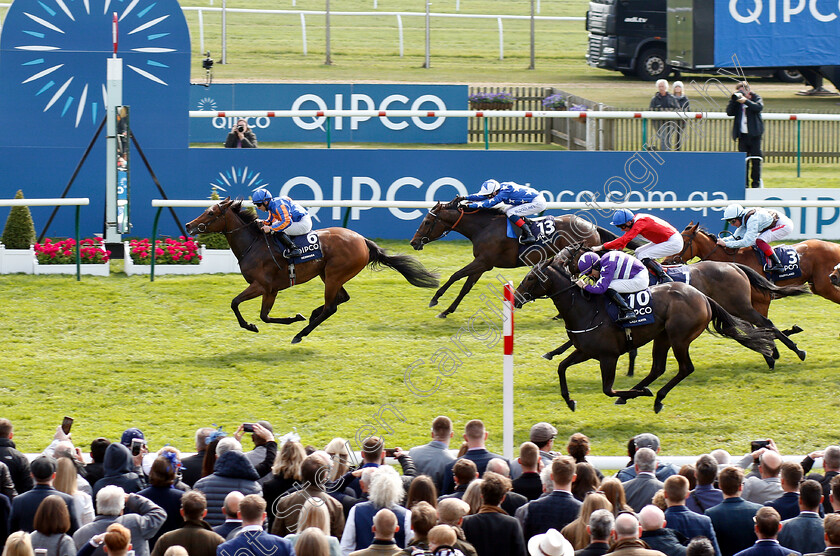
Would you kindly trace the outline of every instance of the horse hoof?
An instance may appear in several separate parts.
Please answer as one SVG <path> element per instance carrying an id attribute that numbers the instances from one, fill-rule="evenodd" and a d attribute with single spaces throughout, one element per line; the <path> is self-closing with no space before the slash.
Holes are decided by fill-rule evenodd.
<path id="1" fill-rule="evenodd" d="M 566 400 L 566 403 L 569 409 L 573 412 L 576 410 L 576 402 L 573 400 Z"/>
<path id="2" fill-rule="evenodd" d="M 297 344 L 301 342 L 302 338 L 303 337 L 297 336 L 296 336 L 291 340 L 291 344 Z"/>
<path id="3" fill-rule="evenodd" d="M 775 366 L 775 360 L 771 357 L 766 357 L 765 355 L 765 360 L 770 370 L 773 370 Z"/>
<path id="4" fill-rule="evenodd" d="M 443 319 L 447 318 L 448 313 L 444 312 L 443 312 L 439 314 L 438 313 L 437 318 Z"/>
<path id="5" fill-rule="evenodd" d="M 660 401 L 656 401 L 654 404 L 654 410 L 657 414 L 661 411 L 664 406 Z"/>
<path id="6" fill-rule="evenodd" d="M 803 331 L 803 329 L 797 325 L 793 325 L 791 329 L 789 334 L 795 334 L 799 333 Z"/>
<path id="7" fill-rule="evenodd" d="M 641 392 L 640 396 L 652 397 L 653 395 L 652 391 L 647 387 L 645 387 L 638 391 Z"/>
<path id="8" fill-rule="evenodd" d="M 245 328 L 250 331 L 257 333 L 259 332 L 259 331 L 256 325 L 249 323 L 248 323 Z"/>
<path id="9" fill-rule="evenodd" d="M 432 299 L 429 303 L 428 307 L 430 308 L 435 306 L 438 304 L 438 300 L 436 299 Z"/>
<path id="10" fill-rule="evenodd" d="M 807 351 L 799 350 L 797 353 L 797 354 L 801 361 L 804 361 L 806 357 L 807 353 Z"/>
<path id="11" fill-rule="evenodd" d="M 542 359 L 543 358 L 550 361 L 551 360 L 553 359 L 553 354 L 549 352 L 542 355 Z"/>
<path id="12" fill-rule="evenodd" d="M 614 405 L 625 405 L 627 402 L 626 398 L 617 398 L 614 403 Z"/>
<path id="13" fill-rule="evenodd" d="M 299 313 L 297 313 L 295 317 L 294 316 L 295 322 L 300 321 L 305 321 L 307 320 L 305 316 Z"/>

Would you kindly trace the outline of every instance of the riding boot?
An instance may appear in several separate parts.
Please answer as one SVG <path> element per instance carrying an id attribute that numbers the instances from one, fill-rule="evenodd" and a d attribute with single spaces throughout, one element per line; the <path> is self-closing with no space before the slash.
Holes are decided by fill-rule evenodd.
<path id="1" fill-rule="evenodd" d="M 288 259 L 301 256 L 302 252 L 294 243 L 292 239 L 284 232 L 280 231 L 274 233 L 279 239 L 282 244 L 287 248 L 283 253 L 283 256 Z"/>
<path id="2" fill-rule="evenodd" d="M 781 262 L 778 257 L 778 256 L 775 252 L 771 252 L 773 253 L 767 257 L 767 263 L 765 266 L 765 271 L 770 271 L 777 267 L 781 267 Z"/>
<path id="3" fill-rule="evenodd" d="M 515 215 L 512 215 L 508 217 L 515 230 L 518 230 L 520 235 L 519 242 L 526 245 L 536 243 L 536 239 L 527 224 L 523 218 Z"/>
<path id="4" fill-rule="evenodd" d="M 662 267 L 656 260 L 650 258 L 646 258 L 641 261 L 647 268 L 651 270 L 658 279 L 660 284 L 661 283 L 673 282 L 673 279 L 666 273 Z"/>
<path id="5" fill-rule="evenodd" d="M 607 297 L 617 305 L 619 309 L 619 316 L 616 320 L 617 325 L 632 321 L 636 319 L 636 315 L 633 309 L 628 305 L 623 297 L 619 293 L 612 289 L 607 289 L 606 292 Z"/>

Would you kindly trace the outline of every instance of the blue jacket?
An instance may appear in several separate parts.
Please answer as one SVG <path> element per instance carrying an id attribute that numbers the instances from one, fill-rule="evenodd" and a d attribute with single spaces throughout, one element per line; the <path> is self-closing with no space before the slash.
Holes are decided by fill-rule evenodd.
<path id="1" fill-rule="evenodd" d="M 775 539 L 763 539 L 757 541 L 752 547 L 737 553 L 737 556 L 802 556 L 799 552 L 787 548 L 783 546 Z"/>
<path id="2" fill-rule="evenodd" d="M 222 544 L 217 547 L 216 552 L 217 556 L 263 556 L 267 555 L 276 556 L 294 556 L 295 554 L 292 543 L 286 539 L 260 531 L 249 530 L 241 533 L 233 539 Z"/>
<path id="3" fill-rule="evenodd" d="M 225 498 L 231 491 L 239 491 L 244 495 L 255 494 L 262 495 L 262 488 L 258 481 L 260 477 L 252 464 L 242 452 L 230 451 L 221 455 L 215 464 L 213 473 L 201 479 L 194 485 L 194 489 L 203 493 L 207 501 L 207 514 L 204 520 L 212 526 L 221 525 L 225 520 L 222 510 Z"/>
<path id="4" fill-rule="evenodd" d="M 463 199 L 473 202 L 468 205 L 471 208 L 489 208 L 501 203 L 515 206 L 530 203 L 541 193 L 533 188 L 511 182 L 502 182 L 495 196 L 488 199 L 481 195 L 476 194 L 467 196 Z"/>
<path id="5" fill-rule="evenodd" d="M 711 485 L 698 485 L 694 490 L 690 492 L 685 505 L 692 511 L 699 514 L 704 514 L 705 511 L 717 505 L 723 501 L 723 494 L 721 490 L 715 488 Z"/>
<path id="6" fill-rule="evenodd" d="M 772 507 L 777 510 L 782 521 L 794 518 L 799 515 L 800 511 L 799 502 L 799 492 L 785 492 L 782 496 L 771 501 L 765 502 L 765 506 Z"/>
<path id="7" fill-rule="evenodd" d="M 663 482 L 670 476 L 678 474 L 678 469 L 674 464 L 657 462 L 657 467 L 655 471 L 655 475 L 658 480 Z M 621 470 L 616 474 L 615 478 L 624 483 L 636 477 L 635 467 L 632 465 Z"/>
<path id="8" fill-rule="evenodd" d="M 711 541 L 715 549 L 716 556 L 721 556 L 721 552 L 716 539 L 715 533 L 711 519 L 707 516 L 698 514 L 693 512 L 683 505 L 669 507 L 665 512 L 665 517 L 668 528 L 672 529 L 683 534 L 686 538 L 691 539 L 697 536 L 705 536 Z"/>
<path id="9" fill-rule="evenodd" d="M 526 542 L 535 535 L 545 533 L 548 529 L 553 528 L 559 531 L 577 518 L 582 504 L 567 491 L 555 490 L 549 494 L 528 503 L 528 513 L 523 528 L 524 537 Z"/>
<path id="10" fill-rule="evenodd" d="M 825 550 L 825 544 L 823 519 L 816 512 L 802 512 L 799 516 L 782 522 L 782 528 L 778 536 L 779 543 L 783 546 L 802 553 L 817 553 Z"/>
<path id="11" fill-rule="evenodd" d="M 300 205 L 287 196 L 273 198 L 270 202 L 268 208 L 269 217 L 266 219 L 266 223 L 275 231 L 283 230 L 293 223 L 299 221 L 309 213 Z"/>
<path id="12" fill-rule="evenodd" d="M 753 518 L 762 505 L 746 501 L 742 497 L 726 498 L 718 505 L 706 511 L 706 515 L 711 518 L 720 549 L 723 556 L 731 556 L 753 545 L 757 538 L 755 534 Z"/>
<path id="13" fill-rule="evenodd" d="M 480 449 L 470 449 L 461 457 L 475 462 L 479 476 L 483 476 L 488 462 L 492 459 L 504 457 L 490 452 L 483 448 Z M 453 468 L 457 459 L 448 464 L 444 475 L 443 486 L 443 490 L 441 494 L 449 494 L 453 492 L 455 487 L 454 482 Z"/>

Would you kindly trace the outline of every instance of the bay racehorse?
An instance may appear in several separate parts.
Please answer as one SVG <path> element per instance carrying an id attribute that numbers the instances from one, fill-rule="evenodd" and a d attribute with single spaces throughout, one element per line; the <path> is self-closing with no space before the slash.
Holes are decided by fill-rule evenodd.
<path id="1" fill-rule="evenodd" d="M 257 222 L 255 213 L 242 208 L 241 201 L 231 201 L 229 197 L 204 211 L 199 217 L 186 224 L 188 234 L 219 232 L 224 234 L 239 263 L 240 270 L 249 286 L 232 300 L 231 307 L 241 327 L 252 332 L 258 332 L 256 325 L 247 322 L 240 313 L 239 304 L 262 295 L 261 320 L 267 323 L 287 324 L 307 320 L 301 314 L 288 318 L 271 318 L 270 313 L 278 292 L 298 283 L 304 283 L 319 275 L 325 285 L 324 304 L 312 311 L 308 325 L 295 336 L 291 343 L 298 343 L 316 327 L 336 312 L 338 305 L 349 300 L 349 295 L 343 286 L 366 266 L 387 266 L 402 274 L 413 286 L 431 288 L 438 286 L 438 277 L 423 267 L 421 263 L 412 257 L 404 255 L 389 255 L 372 241 L 351 230 L 343 228 L 328 228 L 314 231 L 320 242 L 323 257 L 295 265 L 295 278 L 290 274 L 289 264 L 274 241 L 263 232 Z"/>
<path id="2" fill-rule="evenodd" d="M 779 281 L 777 285 L 783 286 L 808 284 L 812 292 L 840 305 L 840 290 L 831 283 L 830 276 L 832 270 L 840 261 L 840 245 L 820 240 L 807 240 L 793 245 L 798 255 L 802 272 L 802 277 Z M 699 224 L 691 223 L 682 232 L 684 246 L 682 252 L 670 260 L 688 261 L 695 257 L 706 260 L 743 263 L 760 273 L 764 271 L 752 248 L 732 249 L 727 247 L 715 236 L 700 228 Z M 757 300 L 755 295 L 752 304 L 766 317 L 771 297 L 766 295 L 759 295 Z"/>
<path id="3" fill-rule="evenodd" d="M 474 260 L 454 273 L 435 293 L 428 306 L 433 308 L 450 286 L 462 278 L 466 278 L 464 285 L 452 304 L 437 316 L 443 318 L 455 311 L 461 301 L 484 273 L 494 268 L 512 268 L 535 265 L 550 259 L 566 246 L 575 243 L 593 246 L 615 239 L 615 235 L 593 224 L 587 219 L 573 215 L 558 216 L 547 221 L 546 234 L 552 237 L 552 242 L 544 248 L 533 250 L 520 257 L 518 239 L 508 238 L 506 233 L 508 220 L 503 211 L 496 209 L 484 209 L 466 210 L 461 205 L 462 198 L 458 197 L 447 203 L 437 203 L 424 218 L 410 243 L 415 250 L 422 250 L 426 244 L 445 236 L 454 230 L 472 241 Z M 632 246 L 637 247 L 642 244 L 634 240 Z"/>
<path id="4" fill-rule="evenodd" d="M 769 318 L 754 308 L 752 304 L 754 290 L 760 294 L 761 299 L 768 296 L 778 298 L 808 294 L 808 290 L 801 286 L 778 286 L 748 266 L 737 263 L 726 263 L 714 261 L 701 261 L 688 266 L 690 285 L 717 302 L 730 314 L 744 320 L 757 327 L 769 329 L 775 337 L 802 360 L 806 358 L 806 352 L 799 349 L 787 334 L 777 328 Z M 570 246 L 563 250 L 558 257 L 565 265 L 569 274 L 577 274 L 577 260 L 587 249 L 580 246 Z M 780 356 L 774 347 L 772 357 L 765 358 L 770 369 L 774 368 L 775 360 Z"/>
<path id="5" fill-rule="evenodd" d="M 748 323 L 729 314 L 716 302 L 685 283 L 675 282 L 650 287 L 655 323 L 633 327 L 632 339 L 628 340 L 624 330 L 612 322 L 607 313 L 605 296 L 585 293 L 578 287 L 559 261 L 541 264 L 530 271 L 517 288 L 515 296 L 515 307 L 521 307 L 523 303 L 542 297 L 550 297 L 563 318 L 567 332 L 576 349 L 557 365 L 562 397 L 573 412 L 577 404 L 570 396 L 565 376 L 567 368 L 593 358 L 600 362 L 603 394 L 617 398 L 616 404 L 626 403 L 626 399 L 652 395 L 647 386 L 665 373 L 668 351 L 672 349 L 678 364 L 678 373 L 657 391 L 654 403 L 655 413 L 661 411 L 664 399 L 670 390 L 695 370 L 689 354 L 689 345 L 711 325 L 716 332 L 766 356 L 771 354 L 773 346 L 771 331 L 753 327 Z M 653 360 L 650 373 L 630 390 L 613 390 L 618 356 L 653 340 Z"/>

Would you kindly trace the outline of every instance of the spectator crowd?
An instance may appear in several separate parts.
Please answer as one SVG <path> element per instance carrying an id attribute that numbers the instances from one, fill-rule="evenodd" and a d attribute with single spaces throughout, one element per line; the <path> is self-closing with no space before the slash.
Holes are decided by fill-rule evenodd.
<path id="1" fill-rule="evenodd" d="M 466 422 L 458 456 L 449 451 L 455 433 L 451 419 L 441 416 L 432 422 L 429 443 L 405 451 L 373 436 L 363 440 L 359 457 L 346 440 L 337 437 L 322 449 L 303 445 L 294 434 L 276 441 L 272 425 L 266 421 L 243 425 L 230 437 L 219 428 L 200 428 L 195 433 L 195 454 L 184 458 L 177 448 L 167 445 L 151 455 L 142 430 L 128 427 L 117 442 L 102 437 L 91 441 L 88 459 L 61 427 L 45 450 L 31 461 L 15 448 L 13 423 L 0 418 L 0 542 L 4 556 L 376 556 L 407 555 L 476 556 L 776 556 L 840 556 L 840 445 L 811 453 L 801 463 L 783 456 L 772 440 L 763 441 L 739 460 L 721 449 L 699 457 L 694 465 L 675 466 L 660 460 L 660 439 L 652 433 L 641 433 L 628 440 L 628 465 L 610 478 L 588 463 L 589 439 L 582 433 L 572 433 L 564 449 L 555 444 L 558 432 L 550 423 L 536 423 L 512 461 L 487 450 L 488 433 L 480 420 Z M 386 463 L 386 455 L 399 462 L 400 471 Z M 812 472 L 820 460 L 824 474 Z M 245 435 L 250 434 L 248 449 L 242 448 Z"/>

